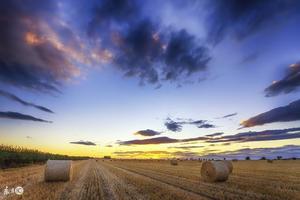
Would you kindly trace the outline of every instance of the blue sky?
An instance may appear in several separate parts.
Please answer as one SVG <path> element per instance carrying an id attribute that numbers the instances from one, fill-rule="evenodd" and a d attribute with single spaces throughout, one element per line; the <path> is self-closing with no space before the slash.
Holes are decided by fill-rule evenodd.
<path id="1" fill-rule="evenodd" d="M 36 3 L 30 0 L 20 2 L 14 0 L 0 4 L 2 18 L 0 25 L 7 28 L 0 31 L 0 117 L 0 138 L 3 143 L 22 146 L 60 153 L 100 156 L 122 151 L 127 152 L 138 150 L 143 152 L 152 151 L 137 156 L 145 157 L 166 156 L 166 153 L 153 152 L 162 149 L 168 152 L 167 156 L 177 156 L 190 153 L 201 156 L 208 150 L 215 150 L 223 153 L 242 149 L 246 142 L 250 148 L 281 148 L 285 145 L 294 145 L 287 148 L 297 148 L 300 143 L 298 130 L 291 133 L 287 131 L 277 140 L 273 134 L 268 141 L 231 141 L 230 145 L 210 146 L 208 137 L 197 141 L 201 149 L 185 151 L 175 154 L 168 143 L 136 145 L 122 145 L 122 142 L 160 137 L 167 137 L 173 139 L 184 139 L 200 137 L 223 131 L 223 136 L 218 136 L 219 141 L 224 136 L 250 131 L 257 133 L 266 130 L 280 130 L 299 127 L 300 114 L 299 91 L 300 82 L 299 39 L 300 30 L 298 23 L 300 16 L 296 11 L 300 4 L 292 1 L 248 1 L 243 3 L 238 1 L 163 1 L 91 1 L 87 4 L 82 1 L 47 1 Z M 50 109 L 55 113 L 46 112 L 31 105 L 13 100 L 12 94 L 25 101 Z M 170 130 L 165 124 L 168 119 L 176 125 L 183 126 L 181 131 Z M 159 134 L 146 137 L 133 133 L 149 129 Z M 286 106 L 280 110 L 270 111 L 281 106 Z M 288 134 L 294 134 L 293 138 L 287 138 Z M 212 126 L 199 128 L 203 124 Z M 225 118 L 221 117 L 230 114 L 234 115 Z"/>

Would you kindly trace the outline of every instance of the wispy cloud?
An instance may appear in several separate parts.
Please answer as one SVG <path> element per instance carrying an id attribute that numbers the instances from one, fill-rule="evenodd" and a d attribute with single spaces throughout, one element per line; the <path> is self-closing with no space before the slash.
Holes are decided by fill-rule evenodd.
<path id="1" fill-rule="evenodd" d="M 90 141 L 86 141 L 80 140 L 81 141 L 70 142 L 70 144 L 72 144 L 85 145 L 90 146 L 96 146 L 96 144 L 95 143 Z"/>
<path id="2" fill-rule="evenodd" d="M 59 7 L 56 1 L 48 0 L 41 2 L 37 2 L 19 1 L 9 1 L 1 2 L 0 41 L 0 81 L 4 83 L 23 88 L 28 88 L 34 90 L 52 92 L 54 91 L 59 92 L 58 86 L 64 81 L 77 76 L 80 74 L 80 69 L 72 63 L 82 57 L 79 52 L 81 48 L 76 35 L 67 24 L 58 23 Z M 68 37 L 67 42 L 63 40 Z"/>
<path id="3" fill-rule="evenodd" d="M 182 149 L 186 150 L 193 149 L 203 148 L 204 146 L 199 145 L 196 145 L 192 146 L 172 146 L 167 148 L 174 149 Z"/>
<path id="4" fill-rule="evenodd" d="M 225 134 L 222 132 L 218 132 L 216 133 L 205 135 L 209 137 L 214 137 L 219 136 Z"/>
<path id="5" fill-rule="evenodd" d="M 157 138 L 143 139 L 140 140 L 136 139 L 138 140 L 121 141 L 118 143 L 121 145 L 136 145 L 153 144 L 158 144 L 171 143 L 175 143 L 179 141 L 177 139 L 173 139 L 168 137 L 155 137 Z"/>
<path id="6" fill-rule="evenodd" d="M 286 122 L 300 120 L 300 99 L 298 100 L 293 102 L 285 106 L 280 107 L 272 109 L 272 110 L 262 113 L 242 122 L 241 125 L 244 127 L 251 127 L 270 123 L 279 122 Z"/>
<path id="7" fill-rule="evenodd" d="M 11 100 L 19 103 L 25 106 L 28 106 L 33 107 L 42 111 L 50 113 L 54 113 L 53 111 L 45 107 L 28 102 L 24 100 L 23 100 L 15 95 L 6 91 L 0 90 L 0 95 L 7 98 Z"/>
<path id="8" fill-rule="evenodd" d="M 146 136 L 146 137 L 159 135 L 162 133 L 160 132 L 149 129 L 145 129 L 147 130 L 141 130 L 134 133 L 134 135 L 137 135 Z"/>
<path id="9" fill-rule="evenodd" d="M 271 26 L 275 22 L 279 22 L 283 17 L 287 19 L 293 18 L 298 15 L 299 17 L 299 12 L 297 11 L 300 7 L 299 1 L 282 1 L 278 0 L 270 1 L 250 1 L 246 3 L 243 1 L 237 1 L 233 0 L 227 1 L 222 1 L 214 0 L 209 2 L 209 6 L 207 8 L 209 13 L 206 18 L 206 23 L 209 41 L 214 44 L 217 44 L 223 40 L 226 36 L 230 36 L 238 40 L 242 40 L 258 32 Z"/>
<path id="10" fill-rule="evenodd" d="M 220 117 L 223 118 L 227 118 L 232 117 L 237 115 L 239 113 L 233 113 Z"/>
<path id="11" fill-rule="evenodd" d="M 278 81 L 274 81 L 270 86 L 265 89 L 266 96 L 269 97 L 275 96 L 280 94 L 281 93 L 290 93 L 296 91 L 300 86 L 300 62 L 294 64 L 291 64 L 289 67 L 285 75 L 282 79 Z"/>
<path id="12" fill-rule="evenodd" d="M 52 123 L 52 121 L 48 121 L 43 119 L 37 118 L 30 115 L 28 115 L 16 112 L 1 112 L 0 110 L 0 118 L 14 119 L 17 120 L 24 120 L 40 122 Z"/>
<path id="13" fill-rule="evenodd" d="M 248 156 L 252 159 L 260 159 L 261 157 L 265 157 L 269 159 L 273 159 L 277 157 L 278 156 L 282 156 L 282 158 L 291 158 L 296 157 L 294 158 L 299 158 L 300 152 L 300 146 L 296 145 L 287 145 L 285 146 L 269 148 L 245 148 L 237 150 L 224 152 L 216 153 L 212 153 L 206 154 L 200 157 L 206 158 L 210 158 L 221 159 L 225 158 L 230 159 L 245 159 L 246 156 Z"/>
<path id="14" fill-rule="evenodd" d="M 158 155 L 161 157 L 170 158 L 168 157 L 189 158 L 205 158 L 224 159 L 222 158 L 231 159 L 245 159 L 246 156 L 250 156 L 252 160 L 253 159 L 260 159 L 261 157 L 265 157 L 271 159 L 273 159 L 280 155 L 283 158 L 299 158 L 300 152 L 300 145 L 287 145 L 285 146 L 269 148 L 245 148 L 232 151 L 228 151 L 218 152 L 213 149 L 207 149 L 203 152 L 190 151 L 187 149 L 183 151 L 177 151 L 173 152 L 169 151 L 117 151 L 113 153 L 119 157 L 130 157 L 130 158 L 150 156 L 153 155 Z"/>
<path id="15" fill-rule="evenodd" d="M 235 142 L 240 143 L 244 142 L 263 141 L 282 140 L 289 139 L 293 139 L 300 138 L 300 126 L 299 128 L 279 129 L 273 130 L 269 130 L 254 132 L 248 131 L 250 132 L 243 132 L 232 135 L 225 135 L 220 137 L 204 136 L 182 139 L 177 139 L 166 137 L 160 137 L 148 139 L 121 141 L 118 143 L 121 145 L 139 145 L 156 144 L 160 144 L 177 143 L 186 142 L 201 141 L 207 143 L 224 143 Z M 217 135 L 219 134 L 221 133 L 217 133 Z"/>

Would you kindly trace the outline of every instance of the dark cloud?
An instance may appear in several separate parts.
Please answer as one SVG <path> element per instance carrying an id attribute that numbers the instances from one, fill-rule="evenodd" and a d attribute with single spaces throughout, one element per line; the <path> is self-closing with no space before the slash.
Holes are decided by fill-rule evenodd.
<path id="1" fill-rule="evenodd" d="M 158 132 L 150 129 L 145 129 L 147 130 L 141 130 L 134 133 L 134 135 L 149 136 L 154 136 L 162 134 L 160 133 L 162 132 Z"/>
<path id="2" fill-rule="evenodd" d="M 296 145 L 285 145 L 285 146 L 269 148 L 246 148 L 233 151 L 224 152 L 218 153 L 210 153 L 200 157 L 204 158 L 208 158 L 221 159 L 225 158 L 230 159 L 245 159 L 246 156 L 248 156 L 252 159 L 260 159 L 261 157 L 265 157 L 268 159 L 274 159 L 278 157 L 276 156 L 282 156 L 282 158 L 299 158 L 300 152 L 300 146 Z"/>
<path id="3" fill-rule="evenodd" d="M 224 146 L 228 146 L 232 144 L 229 142 L 221 144 Z"/>
<path id="4" fill-rule="evenodd" d="M 16 112 L 0 112 L 0 118 L 14 119 L 17 120 L 26 120 L 40 122 L 52 123 L 53 122 L 49 121 L 38 118 L 28 115 Z"/>
<path id="5" fill-rule="evenodd" d="M 285 76 L 280 80 L 279 81 L 275 81 L 269 86 L 265 89 L 266 97 L 270 97 L 278 95 L 281 93 L 285 93 L 285 94 L 293 92 L 297 90 L 300 86 L 300 64 L 299 62 L 291 65 L 290 65 L 287 71 Z"/>
<path id="6" fill-rule="evenodd" d="M 158 144 L 171 143 L 175 143 L 179 141 L 180 140 L 170 138 L 168 137 L 158 137 L 156 138 L 144 139 L 140 140 L 136 139 L 138 140 L 121 141 L 118 143 L 121 145 L 137 145 L 154 144 Z"/>
<path id="7" fill-rule="evenodd" d="M 214 137 L 223 135 L 225 133 L 221 132 L 217 132 L 218 133 L 209 134 L 205 136 L 211 137 Z"/>
<path id="8" fill-rule="evenodd" d="M 300 120 L 300 99 L 298 100 L 293 102 L 285 106 L 280 107 L 272 109 L 272 110 L 262 113 L 247 120 L 242 122 L 241 125 L 244 127 L 251 127 L 270 123 L 279 122 L 286 122 Z"/>
<path id="9" fill-rule="evenodd" d="M 67 48 L 71 46 L 63 42 L 63 39 L 59 32 L 69 33 L 67 36 L 69 43 L 76 43 L 75 36 L 69 28 L 58 23 L 55 17 L 58 12 L 57 2 L 49 0 L 38 2 L 31 0 L 20 1 L 15 0 L 9 1 L 1 1 L 0 8 L 0 81 L 4 83 L 19 87 L 32 89 L 42 91 L 54 91 L 58 92 L 58 88 L 62 82 L 75 76 L 79 73 L 79 69 L 73 65 L 72 58 L 75 58 L 75 48 Z M 79 49 L 78 45 L 71 45 Z"/>
<path id="10" fill-rule="evenodd" d="M 80 140 L 81 141 L 70 142 L 70 144 L 76 144 L 83 145 L 92 146 L 96 146 L 96 144 L 95 143 L 90 141 L 86 141 Z"/>
<path id="11" fill-rule="evenodd" d="M 177 122 L 174 121 L 169 118 L 167 118 L 167 119 L 164 125 L 165 125 L 168 130 L 175 132 L 179 132 L 182 130 L 182 126 L 181 123 Z"/>
<path id="12" fill-rule="evenodd" d="M 220 117 L 223 118 L 227 118 L 232 117 L 237 115 L 237 113 L 233 113 Z"/>
<path id="13" fill-rule="evenodd" d="M 33 107 L 42 111 L 50 113 L 54 113 L 53 111 L 45 107 L 41 106 L 25 101 L 13 94 L 2 90 L 0 90 L 0 95 L 10 99 L 11 100 L 12 100 L 21 104 L 25 106 L 28 106 Z"/>
<path id="14" fill-rule="evenodd" d="M 203 124 L 196 127 L 200 128 L 214 128 L 217 126 L 210 124 Z"/>
<path id="15" fill-rule="evenodd" d="M 186 150 L 190 149 L 203 148 L 204 146 L 195 145 L 193 146 L 177 146 L 169 147 L 167 148 L 174 149 L 186 149 Z"/>
<path id="16" fill-rule="evenodd" d="M 159 155 L 162 157 L 173 157 L 188 158 L 192 158 L 223 159 L 223 158 L 230 159 L 245 159 L 246 156 L 250 156 L 252 160 L 253 159 L 260 159 L 261 157 L 265 157 L 269 159 L 274 159 L 278 156 L 282 156 L 282 158 L 299 158 L 300 152 L 300 146 L 296 145 L 287 145 L 285 146 L 269 148 L 245 148 L 233 151 L 216 152 L 216 150 L 210 149 L 205 150 L 205 154 L 191 151 L 178 151 L 174 152 L 164 151 L 117 151 L 113 153 L 117 156 L 124 157 L 133 157 L 149 155 L 149 156 L 155 154 Z"/>
<path id="17" fill-rule="evenodd" d="M 253 131 L 239 133 L 234 135 L 228 135 L 217 138 L 213 138 L 208 140 L 206 140 L 206 142 L 211 143 L 218 143 L 223 142 L 221 143 L 234 142 L 241 142 L 262 141 L 267 141 L 278 140 L 293 139 L 300 138 L 300 128 L 290 128 L 288 129 L 267 130 L 256 132 L 251 132 Z"/>
<path id="18" fill-rule="evenodd" d="M 206 69 L 207 65 L 211 58 L 208 54 L 208 49 L 204 46 L 198 45 L 195 37 L 191 35 L 184 30 L 180 30 L 182 31 L 172 33 L 166 50 L 165 57 L 166 66 L 164 70 L 165 77 L 164 78 L 168 80 L 175 80 L 183 76 L 181 75 L 186 75 L 187 77 L 196 72 L 202 71 Z"/>
<path id="19" fill-rule="evenodd" d="M 181 132 L 182 130 L 182 126 L 185 125 L 194 125 L 199 128 L 214 128 L 217 126 L 207 123 L 207 120 L 201 120 L 185 119 L 179 118 L 175 121 L 169 118 L 167 118 L 164 125 L 165 125 L 168 130 L 175 132 Z"/>
<path id="20" fill-rule="evenodd" d="M 167 151 L 161 151 L 157 150 L 159 151 L 117 151 L 113 153 L 117 156 L 124 157 L 131 157 L 142 156 L 149 155 L 149 156 L 154 154 L 159 155 L 168 155 L 171 153 Z"/>
<path id="21" fill-rule="evenodd" d="M 138 77 L 141 84 L 148 83 L 157 85 L 156 88 L 161 87 L 161 82 L 165 81 L 178 82 L 183 81 L 189 78 L 194 74 L 206 70 L 208 64 L 210 60 L 209 49 L 193 35 L 184 30 L 175 30 L 172 28 L 163 26 L 159 23 L 155 23 L 151 18 L 142 13 L 143 7 L 139 1 L 132 1 L 106 0 L 95 6 L 93 17 L 88 30 L 89 34 L 96 38 L 105 38 L 103 44 L 114 53 L 112 61 L 114 66 L 128 77 Z M 107 31 L 103 31 L 104 27 Z"/>
<path id="22" fill-rule="evenodd" d="M 145 20 L 140 22 L 135 26 L 132 27 L 126 35 L 122 38 L 122 42 L 119 49 L 122 51 L 118 51 L 115 57 L 114 62 L 118 67 L 122 71 L 125 73 L 125 76 L 135 76 L 140 78 L 142 84 L 145 82 L 154 84 L 159 81 L 159 75 L 156 69 L 156 63 L 158 63 L 163 50 L 160 42 L 155 40 L 154 35 L 156 31 L 155 25 L 149 20 Z"/>
<path id="23" fill-rule="evenodd" d="M 243 39 L 268 27 L 273 24 L 281 21 L 282 20 L 286 21 L 292 17 L 299 14 L 300 3 L 297 1 L 267 0 L 257 0 L 245 1 L 235 0 L 221 1 L 216 0 L 212 1 L 209 1 L 208 9 L 210 14 L 207 17 L 206 22 L 208 30 L 208 35 L 209 41 L 215 44 L 219 43 L 224 37 L 228 35 L 233 36 L 239 40 Z"/>
<path id="24" fill-rule="evenodd" d="M 252 131 L 239 133 L 232 135 L 225 135 L 220 137 L 204 136 L 182 139 L 177 139 L 166 137 L 160 137 L 148 139 L 136 140 L 123 141 L 117 142 L 121 145 L 139 145 L 156 144 L 179 143 L 199 141 L 202 141 L 206 143 L 230 143 L 234 142 L 241 143 L 245 142 L 262 141 L 282 140 L 289 139 L 295 139 L 300 138 L 300 128 L 291 128 L 287 129 L 283 129 L 267 130 L 255 132 L 250 132 Z M 220 133 L 216 133 L 216 135 L 221 135 Z M 213 133 L 209 135 L 214 135 Z"/>

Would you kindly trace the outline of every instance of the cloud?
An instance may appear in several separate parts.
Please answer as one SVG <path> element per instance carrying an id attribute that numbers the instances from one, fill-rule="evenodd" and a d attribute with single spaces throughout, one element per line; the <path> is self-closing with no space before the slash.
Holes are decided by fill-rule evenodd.
<path id="1" fill-rule="evenodd" d="M 24 120 L 40 122 L 52 123 L 53 122 L 49 121 L 38 118 L 28 115 L 16 112 L 4 112 L 0 111 L 0 118 L 14 119 L 17 120 Z"/>
<path id="2" fill-rule="evenodd" d="M 158 144 L 171 143 L 175 143 L 179 141 L 177 139 L 173 139 L 168 137 L 155 137 L 157 138 L 144 139 L 140 140 L 136 139 L 138 140 L 121 141 L 118 143 L 121 145 L 136 145 L 153 144 Z"/>
<path id="3" fill-rule="evenodd" d="M 74 63 L 85 63 L 87 59 L 83 52 L 81 42 L 71 27 L 60 18 L 60 10 L 56 1 L 46 0 L 42 2 L 29 0 L 23 1 L 11 0 L 13 1 L 2 1 L 0 11 L 0 28 L 0 81 L 6 84 L 28 89 L 46 92 L 59 92 L 59 86 L 64 82 L 80 75 L 80 68 Z"/>
<path id="4" fill-rule="evenodd" d="M 230 159 L 245 159 L 246 156 L 248 156 L 252 159 L 260 159 L 261 157 L 265 157 L 268 159 L 274 159 L 278 157 L 276 156 L 282 156 L 282 158 L 299 158 L 300 152 L 300 146 L 298 145 L 284 145 L 286 146 L 267 148 L 245 148 L 233 151 L 222 152 L 218 153 L 211 153 L 201 156 L 203 158 L 208 158 L 221 159 L 225 158 Z"/>
<path id="5" fill-rule="evenodd" d="M 276 140 L 295 139 L 300 138 L 300 128 L 291 128 L 287 129 L 283 129 L 267 130 L 255 132 L 250 131 L 248 132 L 243 132 L 232 135 L 226 135 L 218 137 L 213 137 L 211 133 L 210 135 L 191 138 L 180 139 L 176 139 L 167 137 L 160 137 L 148 139 L 121 141 L 117 142 L 121 145 L 139 145 L 158 144 L 181 143 L 188 142 L 201 141 L 205 143 L 213 143 L 211 144 L 220 143 L 225 143 L 234 142 L 238 143 L 258 141 L 271 141 Z M 221 135 L 220 133 L 216 133 L 216 135 Z"/>
<path id="6" fill-rule="evenodd" d="M 201 77 L 206 70 L 211 59 L 210 51 L 206 44 L 197 37 L 184 29 L 178 29 L 162 24 L 159 20 L 155 21 L 151 14 L 145 12 L 145 6 L 141 1 L 117 0 L 92 1 L 85 7 L 79 2 L 60 2 L 49 0 L 38 2 L 31 0 L 21 1 L 14 0 L 1 2 L 0 27 L 2 27 L 0 31 L 0 82 L 22 88 L 45 92 L 59 92 L 63 84 L 78 77 L 92 66 L 102 66 L 108 63 L 127 77 L 134 77 L 140 80 L 140 84 L 155 84 L 157 89 L 162 86 L 162 82 L 168 81 L 176 84 Z M 66 8 L 75 10 L 71 15 L 63 15 Z M 75 22 L 69 19 L 69 17 L 80 19 Z M 76 13 L 80 13 L 79 17 Z"/>
<path id="7" fill-rule="evenodd" d="M 229 142 L 221 144 L 224 146 L 228 146 L 232 144 Z"/>
<path id="8" fill-rule="evenodd" d="M 195 145 L 193 146 L 175 146 L 169 147 L 167 148 L 174 149 L 182 149 L 186 150 L 198 148 L 202 148 L 205 146 Z"/>
<path id="9" fill-rule="evenodd" d="M 241 143 L 241 142 L 262 141 L 282 140 L 289 139 L 293 139 L 300 138 L 300 128 L 288 128 L 290 129 L 285 129 L 267 130 L 255 132 L 250 131 L 248 132 L 244 132 L 233 135 L 227 135 L 217 138 L 212 138 L 208 140 L 205 141 L 208 143 L 222 143 L 233 142 L 237 142 Z"/>
<path id="10" fill-rule="evenodd" d="M 167 119 L 164 125 L 165 125 L 168 130 L 175 132 L 179 132 L 182 130 L 182 126 L 181 123 L 177 122 L 174 121 L 169 118 L 167 118 Z"/>
<path id="11" fill-rule="evenodd" d="M 200 128 L 215 128 L 215 125 L 209 124 L 203 124 L 196 127 Z"/>
<path id="12" fill-rule="evenodd" d="M 28 106 L 33 107 L 42 111 L 50 113 L 54 113 L 53 111 L 45 107 L 41 106 L 31 103 L 28 102 L 21 99 L 15 95 L 11 93 L 1 90 L 0 91 L 0 95 L 10 99 L 11 100 L 12 100 L 21 104 L 25 106 Z"/>
<path id="13" fill-rule="evenodd" d="M 163 26 L 160 22 L 155 22 L 148 16 L 143 13 L 143 5 L 138 1 L 133 1 L 105 0 L 95 6 L 94 12 L 91 21 L 89 25 L 88 34 L 96 39 L 100 37 L 105 41 L 101 44 L 112 51 L 114 55 L 112 59 L 113 66 L 123 73 L 127 77 L 136 77 L 140 80 L 140 84 L 154 84 L 160 87 L 162 82 L 166 81 L 175 82 L 179 82 L 183 80 L 190 80 L 192 75 L 197 74 L 202 71 L 206 70 L 208 64 L 211 59 L 209 50 L 203 42 L 193 35 L 183 29 L 179 30 Z"/>
<path id="14" fill-rule="evenodd" d="M 148 156 L 148 157 L 152 155 L 160 155 L 160 157 L 163 156 L 169 156 L 170 154 L 171 153 L 167 151 L 163 151 L 157 150 L 158 151 L 152 150 L 154 151 L 117 151 L 112 153 L 116 155 L 116 156 L 123 157 L 134 157 L 132 158 L 136 157 L 141 156 L 143 157 Z"/>
<path id="15" fill-rule="evenodd" d="M 164 70 L 165 78 L 168 80 L 177 80 L 181 75 L 186 75 L 187 77 L 196 72 L 203 71 L 207 68 L 207 64 L 211 59 L 208 53 L 208 49 L 204 46 L 197 45 L 197 41 L 195 37 L 191 35 L 185 30 L 180 30 L 182 31 L 172 33 L 169 43 L 168 43 L 165 55 L 165 60 L 166 66 Z"/>
<path id="16" fill-rule="evenodd" d="M 175 121 L 169 118 L 167 118 L 164 125 L 165 125 L 168 130 L 175 132 L 181 132 L 182 130 L 182 126 L 185 125 L 194 125 L 199 128 L 214 128 L 217 126 L 207 123 L 207 120 L 200 120 L 186 119 L 178 118 L 177 121 Z"/>
<path id="17" fill-rule="evenodd" d="M 134 135 L 149 136 L 154 136 L 162 134 L 160 133 L 162 132 L 158 132 L 150 129 L 145 129 L 147 130 L 141 130 L 134 133 Z"/>
<path id="18" fill-rule="evenodd" d="M 283 19 L 285 21 L 299 14 L 300 3 L 297 1 L 266 0 L 254 0 L 245 2 L 237 0 L 221 1 L 216 0 L 214 1 L 209 1 L 207 9 L 209 13 L 206 18 L 206 24 L 208 32 L 208 37 L 210 42 L 214 44 L 218 44 L 224 37 L 228 36 L 232 36 L 239 40 L 244 39 L 264 29 L 267 29 L 271 25 L 279 22 Z"/>
<path id="19" fill-rule="evenodd" d="M 96 144 L 95 143 L 90 141 L 86 141 L 80 140 L 81 141 L 70 142 L 70 144 L 76 144 L 83 145 L 92 146 L 96 146 Z"/>
<path id="20" fill-rule="evenodd" d="M 290 93 L 295 91 L 299 88 L 300 84 L 300 63 L 298 62 L 299 63 L 291 64 L 289 67 L 285 75 L 281 80 L 277 81 L 275 81 L 269 86 L 265 89 L 266 97 L 270 97 L 278 95 L 282 93 L 286 93 L 284 94 Z"/>
<path id="21" fill-rule="evenodd" d="M 272 110 L 262 113 L 242 122 L 241 125 L 244 127 L 251 127 L 270 123 L 279 122 L 286 122 L 300 120 L 300 99 L 299 99 L 285 106 L 280 107 L 272 109 Z"/>
<path id="22" fill-rule="evenodd" d="M 205 136 L 212 137 L 219 136 L 225 134 L 222 132 L 216 132 L 218 133 L 209 134 Z"/>
<path id="23" fill-rule="evenodd" d="M 233 113 L 220 117 L 223 118 L 227 118 L 232 117 L 237 115 L 239 113 Z"/>
<path id="24" fill-rule="evenodd" d="M 164 158 L 171 157 L 190 158 L 194 158 L 223 159 L 223 158 L 230 159 L 245 159 L 246 156 L 250 156 L 252 160 L 253 159 L 260 159 L 261 157 L 265 157 L 269 159 L 274 159 L 278 156 L 282 156 L 282 158 L 299 158 L 300 152 L 300 145 L 284 145 L 286 146 L 267 148 L 245 148 L 237 150 L 232 151 L 216 152 L 216 150 L 210 149 L 205 150 L 203 155 L 202 153 L 191 151 L 176 151 L 174 152 L 164 151 L 118 151 L 114 152 L 115 155 L 121 157 L 130 157 L 134 158 L 140 156 L 144 157 L 145 155 L 149 156 L 154 155 L 160 155 L 160 157 L 166 157 Z"/>

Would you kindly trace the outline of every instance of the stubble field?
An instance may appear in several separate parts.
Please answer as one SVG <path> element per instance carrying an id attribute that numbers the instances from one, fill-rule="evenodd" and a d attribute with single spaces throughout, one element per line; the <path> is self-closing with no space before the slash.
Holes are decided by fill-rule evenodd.
<path id="1" fill-rule="evenodd" d="M 73 179 L 68 182 L 43 182 L 44 165 L 38 165 L 4 170 L 0 170 L 0 200 L 5 199 L 26 199 L 30 200 L 51 199 L 75 199 L 83 200 L 96 199 L 114 200 L 116 199 L 129 200 L 134 199 L 138 200 L 147 199 L 183 199 L 187 200 L 212 199 L 267 199 L 271 200 L 294 199 L 300 199 L 300 160 L 281 160 L 270 163 L 266 161 L 243 161 L 233 162 L 234 169 L 227 182 L 217 183 L 208 183 L 201 180 L 200 172 L 201 162 L 195 161 L 180 161 L 177 166 L 172 166 L 168 161 L 146 160 L 148 161 L 100 160 L 73 161 Z M 11 189 L 20 185 L 25 189 L 23 195 L 18 195 L 14 194 L 4 195 L 3 192 L 6 186 Z"/>

